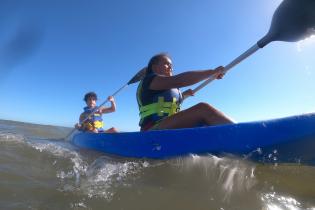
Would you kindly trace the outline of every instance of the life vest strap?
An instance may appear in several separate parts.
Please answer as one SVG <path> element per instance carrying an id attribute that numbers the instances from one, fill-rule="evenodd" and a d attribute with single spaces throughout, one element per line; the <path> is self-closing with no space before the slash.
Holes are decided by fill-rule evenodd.
<path id="1" fill-rule="evenodd" d="M 174 114 L 178 112 L 179 108 L 179 107 L 176 102 L 176 98 L 174 97 L 172 101 L 173 102 L 166 102 L 164 101 L 164 97 L 158 97 L 158 102 L 150 104 L 143 106 L 140 107 L 140 115 L 141 119 L 151 115 L 156 114 L 159 116 L 164 116 L 162 115 L 166 114 L 169 116 Z"/>

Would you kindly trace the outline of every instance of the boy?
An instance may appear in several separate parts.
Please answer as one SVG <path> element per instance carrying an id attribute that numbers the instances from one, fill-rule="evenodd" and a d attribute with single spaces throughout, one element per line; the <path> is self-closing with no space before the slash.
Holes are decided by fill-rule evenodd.
<path id="1" fill-rule="evenodd" d="M 96 105 L 97 97 L 96 93 L 92 92 L 88 92 L 90 93 L 85 94 L 84 99 L 87 105 L 84 109 L 84 113 L 81 113 L 79 121 L 80 123 L 75 125 L 75 127 L 79 130 L 92 132 L 97 133 L 101 132 L 110 133 L 118 133 L 117 129 L 113 127 L 107 130 L 103 129 L 104 122 L 103 124 L 102 114 L 108 113 L 115 112 L 116 108 L 115 100 L 114 100 L 113 96 L 109 96 L 108 99 L 111 103 L 111 107 L 103 107 L 105 106 L 97 107 Z M 97 109 L 97 111 L 93 113 L 94 110 Z"/>

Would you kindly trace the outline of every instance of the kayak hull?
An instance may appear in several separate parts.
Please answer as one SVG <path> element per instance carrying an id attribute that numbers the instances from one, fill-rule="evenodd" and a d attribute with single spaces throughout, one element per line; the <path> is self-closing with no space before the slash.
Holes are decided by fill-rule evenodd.
<path id="1" fill-rule="evenodd" d="M 217 155 L 224 154 L 231 154 L 248 158 L 253 160 L 267 162 L 277 161 L 278 162 L 290 162 L 315 163 L 315 113 L 301 115 L 288 117 L 279 119 L 214 126 L 181 129 L 140 132 L 130 132 L 110 134 L 104 133 L 75 132 L 70 138 L 71 142 L 78 147 L 96 150 L 106 153 L 126 157 L 163 159 L 192 154 L 206 154 L 208 153 Z"/>

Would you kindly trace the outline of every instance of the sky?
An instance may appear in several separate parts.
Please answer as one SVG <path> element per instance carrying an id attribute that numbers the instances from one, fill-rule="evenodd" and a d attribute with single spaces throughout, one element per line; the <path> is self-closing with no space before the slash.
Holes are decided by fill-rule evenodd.
<path id="1" fill-rule="evenodd" d="M 42 124 L 66 126 L 71 127 L 76 123 L 84 105 L 83 97 L 86 92 L 95 91 L 98 95 L 100 104 L 110 95 L 123 86 L 142 68 L 147 65 L 150 58 L 157 53 L 166 52 L 171 55 L 175 74 L 190 70 L 198 70 L 211 69 L 221 65 L 225 66 L 262 38 L 268 32 L 273 12 L 282 0 L 275 0 L 134 0 L 0 0 L 0 119 L 14 120 Z M 214 81 L 183 103 L 182 110 L 200 102 L 207 102 L 238 122 L 262 120 L 282 117 L 315 111 L 315 61 L 314 57 L 315 45 L 315 37 L 298 43 L 273 42 L 261 49 L 228 72 L 223 79 Z M 117 111 L 103 116 L 106 129 L 113 126 L 122 131 L 139 131 L 138 123 L 139 119 L 136 95 L 137 84 L 132 84 L 116 95 Z"/>

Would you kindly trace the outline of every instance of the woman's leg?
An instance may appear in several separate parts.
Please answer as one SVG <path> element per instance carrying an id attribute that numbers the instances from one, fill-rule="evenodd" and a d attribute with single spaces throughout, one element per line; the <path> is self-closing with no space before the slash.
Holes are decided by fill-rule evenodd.
<path id="1" fill-rule="evenodd" d="M 156 128 L 157 129 L 166 129 L 187 128 L 194 127 L 202 123 L 206 125 L 211 125 L 228 124 L 233 123 L 233 121 L 222 113 L 208 104 L 206 103 L 200 103 L 187 109 L 179 112 L 173 115 L 162 120 Z"/>
<path id="2" fill-rule="evenodd" d="M 105 133 L 118 133 L 118 130 L 114 127 L 111 128 L 105 131 Z"/>

